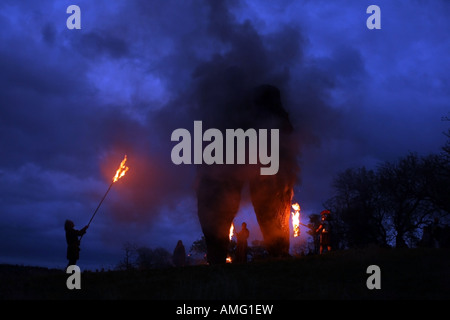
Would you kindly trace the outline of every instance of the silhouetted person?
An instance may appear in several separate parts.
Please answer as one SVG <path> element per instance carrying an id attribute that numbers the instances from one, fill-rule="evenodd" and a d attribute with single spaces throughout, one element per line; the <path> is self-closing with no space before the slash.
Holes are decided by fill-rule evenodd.
<path id="1" fill-rule="evenodd" d="M 249 237 L 249 231 L 247 228 L 247 224 L 243 221 L 241 231 L 236 234 L 237 238 L 236 257 L 236 262 L 240 263 L 244 263 L 247 262 L 247 253 L 248 245 L 247 240 Z"/>
<path id="2" fill-rule="evenodd" d="M 173 261 L 174 265 L 178 267 L 183 266 L 185 265 L 186 259 L 186 255 L 185 248 L 181 240 L 178 241 L 173 253 Z"/>
<path id="3" fill-rule="evenodd" d="M 65 228 L 65 232 L 67 245 L 67 258 L 69 262 L 67 267 L 71 265 L 76 265 L 77 260 L 79 259 L 80 243 L 79 237 L 85 234 L 88 227 L 86 225 L 83 229 L 79 230 L 74 229 L 75 225 L 71 220 L 66 220 L 64 228 Z"/>
<path id="4" fill-rule="evenodd" d="M 331 232 L 330 228 L 329 217 L 330 211 L 324 209 L 321 213 L 321 221 L 319 226 L 316 231 L 316 233 L 318 233 L 320 237 L 320 245 L 319 254 L 322 254 L 323 252 L 324 247 L 327 247 L 327 251 L 331 251 Z"/>

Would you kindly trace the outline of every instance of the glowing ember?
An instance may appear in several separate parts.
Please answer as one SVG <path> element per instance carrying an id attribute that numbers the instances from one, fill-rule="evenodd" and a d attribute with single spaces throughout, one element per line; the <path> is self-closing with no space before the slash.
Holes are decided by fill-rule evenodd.
<path id="1" fill-rule="evenodd" d="M 297 203 L 296 203 L 292 205 L 292 209 L 293 208 L 295 212 L 292 213 L 292 224 L 294 233 L 294 237 L 298 237 L 300 234 L 300 205 Z"/>
<path id="2" fill-rule="evenodd" d="M 126 154 L 118 169 L 113 179 L 113 182 L 115 182 L 122 178 L 129 169 L 125 164 L 127 160 L 127 157 Z"/>
<path id="3" fill-rule="evenodd" d="M 230 227 L 229 234 L 229 239 L 231 242 L 233 235 L 234 237 L 234 223 L 232 223 Z"/>

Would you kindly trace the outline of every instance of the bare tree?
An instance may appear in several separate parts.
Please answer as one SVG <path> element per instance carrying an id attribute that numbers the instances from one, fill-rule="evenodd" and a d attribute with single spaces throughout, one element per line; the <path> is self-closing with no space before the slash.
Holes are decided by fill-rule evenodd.
<path id="1" fill-rule="evenodd" d="M 137 256 L 137 265 L 140 270 L 143 270 L 157 268 L 162 268 L 172 266 L 172 255 L 165 249 L 160 247 L 153 249 L 146 247 L 141 247 L 137 249 L 138 258 Z"/>
<path id="2" fill-rule="evenodd" d="M 119 263 L 117 267 L 120 270 L 130 270 L 135 268 L 136 266 L 137 248 L 138 248 L 136 244 L 126 241 L 123 245 L 123 249 L 125 254 L 124 257 Z"/>
<path id="3" fill-rule="evenodd" d="M 424 226 L 429 220 L 434 210 L 430 203 L 427 190 L 427 174 L 426 165 L 424 159 L 413 153 L 411 153 L 396 162 L 387 162 L 379 168 L 380 184 L 384 209 L 392 222 L 396 235 L 396 247 L 407 247 L 405 236 L 409 235 L 413 235 L 416 230 Z"/>
<path id="4" fill-rule="evenodd" d="M 324 205 L 332 212 L 335 234 L 335 238 L 338 238 L 340 243 L 335 245 L 355 247 L 369 245 L 367 244 L 374 243 L 384 247 L 387 243 L 386 218 L 380 200 L 381 196 L 376 172 L 364 168 L 348 169 L 340 174 L 334 179 L 333 186 L 336 192 L 334 197 L 328 200 Z"/>

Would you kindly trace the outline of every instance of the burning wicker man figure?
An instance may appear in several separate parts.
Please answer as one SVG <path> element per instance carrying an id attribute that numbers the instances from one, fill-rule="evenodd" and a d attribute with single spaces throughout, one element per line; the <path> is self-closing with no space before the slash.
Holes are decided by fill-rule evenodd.
<path id="1" fill-rule="evenodd" d="M 318 233 L 320 238 L 320 245 L 319 254 L 322 254 L 325 246 L 327 249 L 327 251 L 331 251 L 331 231 L 329 219 L 330 211 L 328 210 L 324 210 L 320 213 L 321 215 L 321 221 L 319 226 L 316 230 L 316 233 Z"/>
<path id="2" fill-rule="evenodd" d="M 221 129 L 236 128 L 243 130 L 278 130 L 279 135 L 278 166 L 278 173 L 270 175 L 261 175 L 262 163 L 227 164 L 205 164 L 198 166 L 196 187 L 198 215 L 199 220 L 205 239 L 207 250 L 207 259 L 210 264 L 221 264 L 226 262 L 229 244 L 229 229 L 233 220 L 238 213 L 244 186 L 248 186 L 252 205 L 259 225 L 268 254 L 273 257 L 283 257 L 289 255 L 289 218 L 293 195 L 293 189 L 296 182 L 299 169 L 297 158 L 299 144 L 287 111 L 283 107 L 280 91 L 277 87 L 270 85 L 261 85 L 241 95 L 236 101 L 230 98 L 230 105 L 234 109 L 226 109 L 226 114 L 216 115 L 211 115 L 212 120 L 208 126 Z M 208 99 L 222 98 L 221 94 L 217 96 L 212 92 Z M 233 84 L 230 93 L 234 92 L 238 84 Z M 232 157 L 237 156 L 233 151 Z"/>
<path id="3" fill-rule="evenodd" d="M 68 266 L 72 265 L 76 265 L 77 260 L 79 259 L 80 243 L 79 237 L 85 234 L 88 226 L 86 226 L 80 230 L 76 230 L 74 223 L 70 220 L 66 220 L 64 228 L 65 228 L 65 232 L 67 245 L 67 252 Z"/>

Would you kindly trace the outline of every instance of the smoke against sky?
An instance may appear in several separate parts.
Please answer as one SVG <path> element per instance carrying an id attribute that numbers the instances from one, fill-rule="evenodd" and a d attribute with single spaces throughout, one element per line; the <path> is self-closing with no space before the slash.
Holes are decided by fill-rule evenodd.
<path id="1" fill-rule="evenodd" d="M 362 1 L 170 1 L 76 1 L 81 10 L 81 30 L 68 30 L 66 25 L 68 1 L 3 1 L 0 7 L 0 132 L 0 263 L 34 264 L 48 266 L 65 266 L 64 220 L 71 219 L 79 229 L 87 223 L 107 188 L 123 156 L 127 154 L 130 170 L 125 178 L 115 184 L 83 240 L 80 263 L 87 266 L 111 266 L 122 258 L 122 243 L 129 241 L 150 247 L 163 246 L 171 252 L 180 238 L 188 246 L 202 235 L 195 210 L 195 166 L 177 166 L 172 163 L 170 135 L 175 128 L 193 129 L 193 120 L 232 120 L 246 91 L 264 82 L 277 86 L 298 138 L 301 174 L 295 189 L 294 201 L 299 202 L 305 214 L 321 212 L 323 204 L 331 195 L 331 181 L 335 174 L 350 167 L 363 166 L 372 167 L 385 160 L 394 160 L 410 151 L 422 153 L 437 152 L 444 142 L 448 124 L 440 119 L 449 113 L 450 42 L 448 38 L 450 5 L 447 1 L 375 1 L 381 8 L 382 30 L 368 30 L 366 8 L 373 3 Z M 246 219 L 253 237 L 259 237 L 251 210 L 244 205 L 241 219 Z"/>

